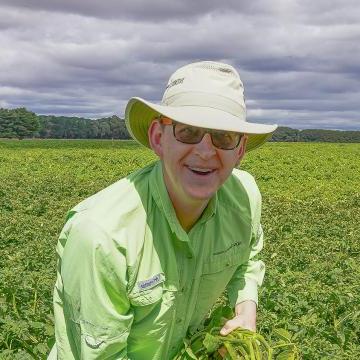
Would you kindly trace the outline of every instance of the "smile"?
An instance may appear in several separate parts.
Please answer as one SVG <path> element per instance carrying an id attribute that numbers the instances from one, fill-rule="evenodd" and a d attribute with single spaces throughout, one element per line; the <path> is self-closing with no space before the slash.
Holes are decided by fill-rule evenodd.
<path id="1" fill-rule="evenodd" d="M 192 172 L 199 175 L 203 175 L 202 176 L 210 174 L 216 171 L 215 169 L 208 168 L 204 168 L 192 167 L 188 166 L 188 169 Z"/>

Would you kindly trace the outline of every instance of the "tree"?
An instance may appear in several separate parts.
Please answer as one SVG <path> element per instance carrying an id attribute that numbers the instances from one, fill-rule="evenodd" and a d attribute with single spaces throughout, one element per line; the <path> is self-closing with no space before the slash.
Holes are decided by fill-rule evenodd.
<path id="1" fill-rule="evenodd" d="M 278 141 L 291 142 L 298 141 L 299 131 L 299 130 L 294 129 L 287 127 L 278 127 L 274 133 L 272 137 L 271 141 Z"/>
<path id="2" fill-rule="evenodd" d="M 39 122 L 37 117 L 35 113 L 29 111 L 24 108 L 10 109 L 0 109 L 0 137 L 18 138 L 21 139 L 25 137 L 30 137 L 34 136 L 39 128 Z"/>

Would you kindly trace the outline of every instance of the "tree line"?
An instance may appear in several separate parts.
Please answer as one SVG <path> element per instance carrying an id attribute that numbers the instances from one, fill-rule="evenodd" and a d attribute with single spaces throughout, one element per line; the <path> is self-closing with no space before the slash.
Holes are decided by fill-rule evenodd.
<path id="1" fill-rule="evenodd" d="M 0 108 L 0 138 L 45 138 L 68 139 L 129 139 L 131 138 L 126 128 L 124 119 L 114 115 L 110 117 L 93 120 L 79 117 L 53 116 L 37 115 L 25 108 L 9 109 Z M 360 142 L 360 131 L 346 131 L 313 129 L 299 130 L 286 127 L 279 127 L 273 134 L 271 141 L 280 142 Z"/>
<path id="2" fill-rule="evenodd" d="M 50 138 L 61 139 L 129 139 L 130 136 L 126 128 L 124 120 L 115 115 L 106 118 L 102 118 L 94 120 L 80 117 L 52 116 L 38 115 L 23 108 L 9 110 L 0 108 L 0 138 L 16 138 L 20 139 L 27 138 L 42 138 L 46 139 Z"/>
<path id="3" fill-rule="evenodd" d="M 346 131 L 334 130 L 312 129 L 299 130 L 286 127 L 278 127 L 274 133 L 270 141 L 279 142 L 327 142 L 356 143 L 360 142 L 360 131 Z"/>

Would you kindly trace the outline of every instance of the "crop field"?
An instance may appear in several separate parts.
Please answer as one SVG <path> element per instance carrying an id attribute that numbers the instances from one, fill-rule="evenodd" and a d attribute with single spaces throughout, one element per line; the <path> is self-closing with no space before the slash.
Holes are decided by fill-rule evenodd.
<path id="1" fill-rule="evenodd" d="M 360 144 L 269 143 L 247 155 L 240 167 L 255 176 L 263 196 L 263 213 L 262 222 L 265 234 L 265 247 L 262 254 L 267 269 L 263 287 L 259 291 L 258 332 L 268 337 L 278 328 L 286 329 L 291 333 L 303 359 L 360 359 Z M 57 238 L 64 223 L 66 212 L 77 203 L 124 176 L 154 160 L 154 155 L 131 141 L 51 140 L 32 140 L 14 141 L 0 140 L 0 359 L 44 359 L 53 343 L 52 292 L 56 274 L 55 249 Z"/>

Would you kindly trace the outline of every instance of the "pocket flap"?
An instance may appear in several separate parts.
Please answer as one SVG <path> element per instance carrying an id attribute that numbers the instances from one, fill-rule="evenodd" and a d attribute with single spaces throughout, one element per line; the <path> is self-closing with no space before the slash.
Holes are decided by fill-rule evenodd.
<path id="1" fill-rule="evenodd" d="M 227 268 L 228 268 L 241 265 L 243 263 L 243 259 L 244 257 L 242 253 L 236 252 L 231 253 L 233 254 L 228 254 L 214 255 L 211 260 L 203 264 L 203 275 L 208 274 L 210 274 L 220 272 Z"/>
<path id="2" fill-rule="evenodd" d="M 160 300 L 162 296 L 164 287 L 165 277 L 163 273 L 159 273 L 147 279 L 139 280 L 136 284 L 133 290 L 130 292 L 129 297 L 132 304 L 136 306 L 142 306 L 152 304 Z"/>
<path id="3" fill-rule="evenodd" d="M 142 306 L 151 304 L 155 303 L 161 299 L 163 294 L 163 288 L 162 284 L 160 284 L 155 287 L 151 288 L 151 289 L 129 294 L 129 298 L 131 303 L 136 306 Z"/>

